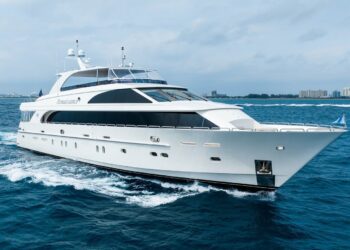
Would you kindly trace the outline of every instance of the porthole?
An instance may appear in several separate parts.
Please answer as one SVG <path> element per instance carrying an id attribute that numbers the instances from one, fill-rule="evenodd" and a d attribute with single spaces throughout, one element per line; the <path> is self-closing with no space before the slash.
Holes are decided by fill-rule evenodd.
<path id="1" fill-rule="evenodd" d="M 63 135 L 64 134 L 64 130 L 62 128 L 60 131 L 61 132 L 59 133 Z"/>
<path id="2" fill-rule="evenodd" d="M 211 157 L 210 159 L 213 161 L 221 161 L 221 158 L 219 157 Z"/>
<path id="3" fill-rule="evenodd" d="M 152 152 L 150 153 L 151 155 L 156 157 L 157 155 L 157 153 L 156 152 Z"/>
<path id="4" fill-rule="evenodd" d="M 124 149 L 121 149 L 122 154 L 123 153 L 127 153 L 126 149 L 122 148 Z"/>
<path id="5" fill-rule="evenodd" d="M 168 154 L 166 153 L 161 153 L 161 156 L 167 158 L 168 158 Z"/>

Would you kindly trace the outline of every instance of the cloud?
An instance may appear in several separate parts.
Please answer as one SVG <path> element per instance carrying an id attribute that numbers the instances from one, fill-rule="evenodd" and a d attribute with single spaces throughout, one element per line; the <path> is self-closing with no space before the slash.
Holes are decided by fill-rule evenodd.
<path id="1" fill-rule="evenodd" d="M 343 57 L 340 58 L 338 63 L 341 64 L 348 64 L 350 61 L 350 50 L 345 53 L 343 53 Z"/>
<path id="2" fill-rule="evenodd" d="M 255 0 L 247 2 L 235 0 L 222 0 L 218 2 L 201 0 L 188 1 L 184 0 L 171 1 L 153 0 L 146 1 L 136 0 L 105 1 L 101 5 L 92 0 L 80 1 L 50 1 L 38 0 L 16 1 L 0 0 L 0 92 L 10 92 L 29 93 L 41 88 L 48 90 L 55 79 L 55 74 L 63 69 L 63 60 L 67 49 L 73 46 L 75 39 L 79 39 L 81 46 L 95 65 L 120 64 L 120 46 L 126 46 L 128 60 L 135 62 L 135 65 L 158 69 L 168 81 L 183 84 L 201 93 L 209 91 L 217 86 L 234 95 L 245 94 L 259 88 L 275 92 L 282 91 L 297 92 L 302 88 L 318 88 L 318 84 L 326 84 L 328 80 L 332 86 L 341 88 L 344 82 L 350 82 L 348 52 L 350 48 L 350 30 L 344 24 L 349 15 L 350 2 L 346 1 L 291 1 Z M 330 77 L 337 76 L 337 82 Z"/>
<path id="3" fill-rule="evenodd" d="M 308 42 L 316 40 L 321 38 L 325 36 L 326 36 L 326 32 L 319 30 L 311 30 L 304 33 L 298 37 L 298 40 L 302 42 Z"/>
<path id="4" fill-rule="evenodd" d="M 303 8 L 299 11 L 296 12 L 294 16 L 290 19 L 291 24 L 297 24 L 302 23 L 308 20 L 309 20 L 315 16 L 320 10 L 321 5 L 316 5 L 305 9 L 306 8 Z"/>
<path id="5" fill-rule="evenodd" d="M 210 23 L 206 22 L 202 19 L 198 19 L 193 21 L 189 27 L 187 27 L 180 32 L 176 40 L 177 42 L 181 42 L 194 43 L 204 45 L 218 45 L 227 42 L 229 39 L 227 32 L 227 28 L 226 25 L 217 25 Z"/>

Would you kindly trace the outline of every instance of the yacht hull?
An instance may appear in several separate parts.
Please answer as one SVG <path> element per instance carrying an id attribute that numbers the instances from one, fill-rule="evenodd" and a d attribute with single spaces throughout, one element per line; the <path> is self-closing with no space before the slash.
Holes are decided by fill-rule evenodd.
<path id="1" fill-rule="evenodd" d="M 281 186 L 326 146 L 339 136 L 342 132 L 258 132 L 191 129 L 127 127 L 78 125 L 44 124 L 40 127 L 27 123 L 20 126 L 17 139 L 18 146 L 42 153 L 84 162 L 113 170 L 129 172 L 160 177 L 188 180 L 197 180 L 214 184 L 235 186 L 243 189 L 262 190 L 274 190 Z"/>

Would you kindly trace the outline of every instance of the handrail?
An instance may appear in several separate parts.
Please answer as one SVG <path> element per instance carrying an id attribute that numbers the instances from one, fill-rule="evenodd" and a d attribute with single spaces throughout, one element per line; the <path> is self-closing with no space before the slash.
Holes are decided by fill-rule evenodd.
<path id="1" fill-rule="evenodd" d="M 82 125 L 105 126 L 115 127 L 132 128 L 155 128 L 170 129 L 193 130 L 200 130 L 221 131 L 244 132 L 304 132 L 327 131 L 334 131 L 334 129 L 339 128 L 345 129 L 343 128 L 345 127 L 329 125 L 309 124 L 304 124 L 298 123 L 298 125 L 287 123 L 282 124 L 276 123 L 269 123 L 275 125 L 289 125 L 290 127 L 280 127 L 282 128 L 274 127 L 269 127 L 247 128 L 239 128 L 233 127 L 229 128 L 225 127 L 200 127 L 178 126 L 169 126 L 147 125 L 120 124 L 106 124 L 84 123 L 71 123 L 53 122 L 49 123 L 51 124 L 55 124 L 78 125 Z M 292 127 L 293 126 L 298 126 L 300 127 Z M 263 124 L 268 124 L 266 123 L 260 123 Z M 300 126 L 305 126 L 304 128 Z"/>
<path id="2" fill-rule="evenodd" d="M 265 122 L 260 122 L 260 124 L 275 125 L 289 125 L 304 126 L 321 127 L 321 128 L 325 127 L 330 128 L 344 128 L 344 126 L 331 124 L 326 124 L 308 123 L 300 123 L 282 122 L 275 122 L 263 121 Z"/>

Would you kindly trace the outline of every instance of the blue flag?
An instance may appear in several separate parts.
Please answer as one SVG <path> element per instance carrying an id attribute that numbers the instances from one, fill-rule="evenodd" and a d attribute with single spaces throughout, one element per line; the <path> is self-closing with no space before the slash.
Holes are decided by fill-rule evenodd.
<path id="1" fill-rule="evenodd" d="M 331 123 L 338 126 L 342 126 L 346 127 L 346 123 L 345 114 L 344 112 L 338 119 Z"/>

